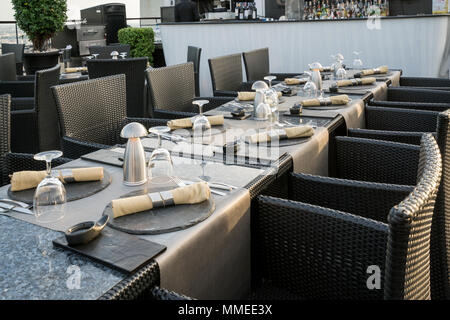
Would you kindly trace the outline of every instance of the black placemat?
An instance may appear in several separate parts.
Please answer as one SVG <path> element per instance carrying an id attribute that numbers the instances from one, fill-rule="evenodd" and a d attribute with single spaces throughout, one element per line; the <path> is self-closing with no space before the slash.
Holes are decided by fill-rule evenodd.
<path id="1" fill-rule="evenodd" d="M 99 163 L 111 165 L 119 167 L 123 167 L 123 154 L 121 153 L 112 151 L 108 149 L 101 149 L 94 152 L 81 156 L 81 159 L 86 160 L 97 162 Z"/>
<path id="2" fill-rule="evenodd" d="M 306 142 L 311 139 L 311 137 L 307 137 L 294 139 L 284 139 L 276 141 L 276 143 L 272 143 L 271 141 L 268 141 L 260 144 L 260 143 L 253 144 L 248 141 L 247 136 L 242 139 L 244 140 L 246 144 L 257 146 L 278 147 L 283 147 L 301 144 Z M 262 130 L 260 131 L 264 131 L 266 130 Z"/>
<path id="3" fill-rule="evenodd" d="M 191 128 L 181 128 L 183 129 L 178 129 L 171 131 L 171 134 L 178 135 L 187 138 L 194 137 L 194 130 Z M 226 130 L 231 128 L 230 125 L 226 124 L 221 125 L 211 126 L 211 135 L 223 134 Z"/>
<path id="4" fill-rule="evenodd" d="M 89 243 L 84 245 L 68 246 L 65 236 L 53 240 L 54 246 L 75 252 L 120 271 L 128 273 L 133 273 L 146 264 L 153 258 L 166 249 L 163 245 L 142 239 L 132 235 L 107 227 L 105 227 L 100 235 Z"/>
<path id="5" fill-rule="evenodd" d="M 161 234 L 186 229 L 206 219 L 212 214 L 215 209 L 215 202 L 212 196 L 209 199 L 201 203 L 188 205 L 179 205 L 162 208 L 158 208 L 124 216 L 114 219 L 112 210 L 111 203 L 107 205 L 103 213 L 109 215 L 110 219 L 108 223 L 110 227 L 127 233 L 144 235 Z M 127 194 L 122 197 L 131 197 L 155 191 L 143 190 L 139 190 Z M 165 191 L 175 188 L 169 186 L 159 187 L 157 191 Z"/>
<path id="6" fill-rule="evenodd" d="M 104 175 L 102 180 L 98 181 L 83 182 L 69 183 L 64 184 L 66 191 L 66 198 L 67 202 L 77 200 L 88 197 L 97 193 L 109 186 L 112 180 L 111 176 L 107 170 L 103 170 Z M 8 189 L 8 195 L 11 199 L 21 201 L 29 204 L 33 204 L 33 199 L 36 188 L 19 191 L 12 192 L 10 186 Z"/>

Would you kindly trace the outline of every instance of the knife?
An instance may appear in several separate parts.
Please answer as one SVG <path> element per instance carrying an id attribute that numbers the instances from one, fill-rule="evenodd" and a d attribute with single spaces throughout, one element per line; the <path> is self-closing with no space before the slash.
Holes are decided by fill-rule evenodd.
<path id="1" fill-rule="evenodd" d="M 7 210 L 5 211 L 13 211 L 26 214 L 33 215 L 35 214 L 29 209 L 18 206 L 9 204 L 2 202 L 0 202 L 0 208 L 5 209 Z"/>

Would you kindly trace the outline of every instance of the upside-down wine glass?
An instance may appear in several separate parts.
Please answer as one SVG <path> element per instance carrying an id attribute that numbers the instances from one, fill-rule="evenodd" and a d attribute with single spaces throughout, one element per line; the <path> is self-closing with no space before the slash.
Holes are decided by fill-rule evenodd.
<path id="1" fill-rule="evenodd" d="M 165 183 L 167 179 L 173 176 L 173 163 L 172 158 L 169 151 L 162 147 L 162 143 L 161 136 L 162 134 L 170 132 L 170 128 L 166 126 L 156 126 L 149 129 L 149 133 L 157 135 L 157 147 L 151 154 L 150 159 L 148 163 L 148 168 L 147 172 L 150 183 Z"/>
<path id="2" fill-rule="evenodd" d="M 199 114 L 192 119 L 193 125 L 194 143 L 202 147 L 202 155 L 201 153 L 202 160 L 201 164 L 202 170 L 202 174 L 199 178 L 205 181 L 211 180 L 211 178 L 205 175 L 205 168 L 207 164 L 205 158 L 203 145 L 208 145 L 211 141 L 211 125 L 207 117 L 203 115 L 203 106 L 210 102 L 207 100 L 194 100 L 193 104 L 197 105 L 199 109 Z"/>

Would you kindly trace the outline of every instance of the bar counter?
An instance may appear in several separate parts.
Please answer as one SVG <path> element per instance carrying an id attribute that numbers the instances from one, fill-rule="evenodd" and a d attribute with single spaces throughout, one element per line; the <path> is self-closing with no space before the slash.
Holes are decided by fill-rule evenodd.
<path id="1" fill-rule="evenodd" d="M 362 51 L 360 57 L 367 68 L 386 64 L 386 65 L 404 70 L 404 76 L 427 76 L 448 78 L 450 65 L 450 14 L 440 15 L 406 16 L 383 17 L 366 19 L 294 21 L 244 21 L 230 20 L 183 23 L 160 23 L 161 35 L 166 63 L 170 65 L 186 62 L 187 45 L 202 47 L 200 71 L 200 95 L 212 95 L 212 89 L 208 63 L 210 58 L 266 47 L 270 48 L 270 64 L 271 72 L 301 72 L 307 69 L 308 63 L 319 61 L 324 65 L 329 65 L 332 61 L 330 55 L 340 52 L 344 55 L 346 65 L 351 66 L 355 56 L 352 51 Z"/>

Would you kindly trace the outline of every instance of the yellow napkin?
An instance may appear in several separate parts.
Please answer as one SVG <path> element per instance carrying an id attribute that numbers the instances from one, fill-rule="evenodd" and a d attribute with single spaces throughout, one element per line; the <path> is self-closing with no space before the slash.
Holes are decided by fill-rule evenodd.
<path id="1" fill-rule="evenodd" d="M 285 78 L 284 81 L 286 85 L 297 85 L 302 84 L 306 82 L 304 79 L 292 78 Z"/>
<path id="2" fill-rule="evenodd" d="M 330 96 L 331 104 L 334 105 L 344 105 L 348 103 L 349 101 L 349 97 L 346 95 L 338 95 L 336 96 Z M 320 100 L 316 98 L 314 99 L 309 99 L 301 101 L 302 106 L 304 107 L 321 106 L 320 101 Z"/>
<path id="3" fill-rule="evenodd" d="M 380 66 L 379 68 L 378 66 L 379 71 L 375 72 L 375 69 L 366 69 L 361 71 L 361 75 L 364 76 L 376 74 L 384 74 L 388 72 L 388 66 Z"/>
<path id="4" fill-rule="evenodd" d="M 73 73 L 85 71 L 89 70 L 87 68 L 87 67 L 68 67 L 70 68 L 65 68 L 65 73 Z"/>
<path id="5" fill-rule="evenodd" d="M 171 130 L 173 130 L 185 128 L 191 128 L 193 124 L 192 123 L 191 118 L 183 118 L 181 119 L 177 119 L 171 120 L 167 122 L 167 126 L 169 126 Z M 212 126 L 219 125 L 223 125 L 224 123 L 224 116 L 222 115 L 217 115 L 213 116 L 207 116 L 208 119 L 211 125 Z"/>
<path id="6" fill-rule="evenodd" d="M 188 186 L 177 188 L 170 191 L 173 197 L 174 205 L 187 204 L 193 204 L 200 203 L 210 198 L 210 190 L 208 184 L 205 182 L 199 182 Z M 113 200 L 112 201 L 112 206 L 114 218 L 117 218 L 122 216 L 152 209 L 153 207 L 152 201 L 148 195 L 137 196 Z"/>
<path id="7" fill-rule="evenodd" d="M 248 92 L 242 91 L 244 92 L 238 92 L 238 100 L 243 101 L 247 101 L 254 100 L 256 95 L 256 92 Z M 282 92 L 277 92 L 278 97 L 280 97 L 282 96 Z"/>
<path id="8" fill-rule="evenodd" d="M 46 176 L 46 171 L 22 171 L 13 173 L 11 180 L 11 191 L 19 191 L 28 189 L 36 187 Z M 97 181 L 103 179 L 103 167 L 92 167 L 88 168 L 76 168 L 72 169 L 73 177 L 76 182 Z M 54 169 L 53 171 L 59 172 L 59 178 L 63 184 L 65 182 L 60 171 Z"/>
<path id="9" fill-rule="evenodd" d="M 372 84 L 376 82 L 376 78 L 372 77 L 368 77 L 366 78 L 362 78 L 358 79 L 361 80 L 361 85 L 363 85 Z M 352 86 L 353 84 L 351 80 L 340 80 L 338 81 L 337 82 L 337 86 L 340 87 Z"/>
<path id="10" fill-rule="evenodd" d="M 288 139 L 292 139 L 304 137 L 309 137 L 313 135 L 314 134 L 314 130 L 311 126 L 307 125 L 303 125 L 305 126 L 300 126 L 288 128 L 283 129 L 286 133 Z M 263 133 L 254 134 L 249 137 L 249 142 L 253 144 L 258 143 L 262 143 L 266 142 L 271 141 L 271 138 L 268 132 L 261 132 Z"/>

